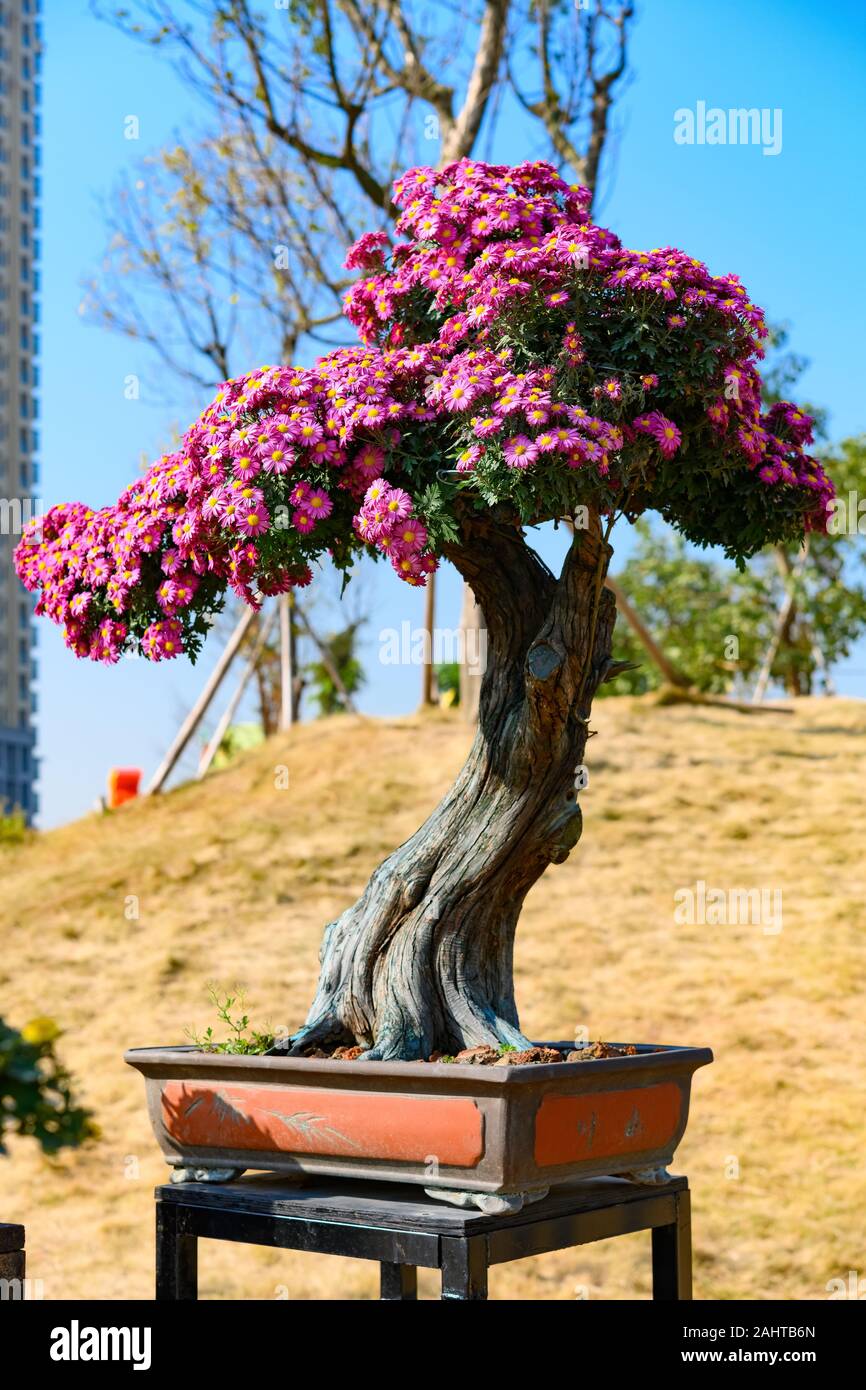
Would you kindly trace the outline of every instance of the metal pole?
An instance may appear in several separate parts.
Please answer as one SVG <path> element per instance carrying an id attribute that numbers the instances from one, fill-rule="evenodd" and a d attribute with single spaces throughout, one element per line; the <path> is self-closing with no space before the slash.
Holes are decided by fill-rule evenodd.
<path id="1" fill-rule="evenodd" d="M 224 650 L 198 698 L 183 723 L 168 751 L 153 776 L 144 793 L 150 795 L 160 791 L 184 750 L 209 706 L 241 644 L 246 633 L 256 614 L 255 609 L 247 608 L 237 624 Z"/>

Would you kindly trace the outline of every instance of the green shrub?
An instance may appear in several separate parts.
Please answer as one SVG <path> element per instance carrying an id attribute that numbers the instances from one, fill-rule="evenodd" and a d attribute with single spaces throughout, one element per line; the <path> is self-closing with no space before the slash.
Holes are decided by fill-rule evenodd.
<path id="1" fill-rule="evenodd" d="M 89 1112 L 74 1102 L 70 1077 L 55 1054 L 54 1045 L 61 1033 L 52 1019 L 43 1017 L 32 1020 L 20 1032 L 10 1027 L 0 1017 L 0 1154 L 6 1154 L 4 1135 L 11 1133 L 32 1136 L 45 1153 L 51 1154 L 64 1147 L 76 1146 L 99 1133 Z"/>
<path id="2" fill-rule="evenodd" d="M 0 845 L 17 845 L 25 841 L 31 833 L 29 829 L 23 811 L 15 810 L 9 814 L 0 816 Z"/>

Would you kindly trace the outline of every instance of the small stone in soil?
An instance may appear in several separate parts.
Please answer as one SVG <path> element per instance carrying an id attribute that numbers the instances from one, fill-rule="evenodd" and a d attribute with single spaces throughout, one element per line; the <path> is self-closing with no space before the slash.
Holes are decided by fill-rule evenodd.
<path id="1" fill-rule="evenodd" d="M 541 1046 L 535 1046 L 527 1050 L 516 1052 L 507 1052 L 499 1056 L 494 1065 L 505 1066 L 533 1064 L 543 1064 L 558 1063 L 563 1061 L 562 1055 L 558 1050 Z"/>
<path id="2" fill-rule="evenodd" d="M 461 1064 L 512 1066 L 598 1060 L 638 1054 L 634 1044 L 622 1047 L 599 1041 L 570 1051 L 565 1056 L 559 1050 L 542 1046 L 535 1046 L 522 1051 L 507 1051 L 503 1053 L 489 1045 L 480 1045 L 462 1050 L 451 1059 L 454 1063 Z M 304 1054 L 307 1058 L 352 1061 L 358 1059 L 365 1050 L 361 1045 L 338 1047 L 331 1053 L 314 1046 Z M 429 1058 L 429 1062 L 438 1062 L 446 1055 L 435 1051 Z"/>
<path id="3" fill-rule="evenodd" d="M 500 1056 L 498 1050 L 488 1045 L 481 1045 L 465 1049 L 455 1055 L 454 1062 L 459 1064 L 492 1065 L 498 1063 Z"/>
<path id="4" fill-rule="evenodd" d="M 633 1045 L 621 1047 L 599 1041 L 568 1053 L 566 1060 L 570 1062 L 579 1061 L 586 1061 L 616 1057 L 637 1055 L 637 1048 Z"/>

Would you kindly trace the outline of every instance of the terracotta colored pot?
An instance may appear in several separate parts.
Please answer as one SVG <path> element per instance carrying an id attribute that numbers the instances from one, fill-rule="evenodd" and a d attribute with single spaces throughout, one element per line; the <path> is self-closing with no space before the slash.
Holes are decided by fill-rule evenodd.
<path id="1" fill-rule="evenodd" d="M 440 1063 L 368 1062 L 209 1054 L 188 1046 L 131 1049 L 124 1059 L 145 1076 L 150 1119 L 167 1162 L 176 1167 L 212 1169 L 234 1167 L 376 1179 L 480 1193 L 534 1192 L 577 1178 L 663 1167 L 672 1157 L 687 1123 L 692 1073 L 714 1059 L 708 1048 L 639 1046 L 637 1055 L 585 1062 L 499 1066 Z"/>

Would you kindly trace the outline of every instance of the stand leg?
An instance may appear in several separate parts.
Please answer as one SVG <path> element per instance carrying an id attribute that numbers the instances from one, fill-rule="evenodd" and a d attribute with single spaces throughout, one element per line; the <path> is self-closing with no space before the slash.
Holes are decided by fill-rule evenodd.
<path id="1" fill-rule="evenodd" d="M 157 1301 L 195 1301 L 197 1297 L 197 1241 L 195 1236 L 182 1233 L 181 1228 L 182 1213 L 176 1205 L 159 1202 L 156 1207 L 156 1291 L 155 1296 Z"/>
<path id="2" fill-rule="evenodd" d="M 391 1263 L 382 1261 L 380 1265 L 381 1274 L 380 1293 L 380 1300 L 389 1301 L 417 1301 L 417 1270 L 415 1266 Z"/>
<path id="3" fill-rule="evenodd" d="M 464 1237 L 443 1237 L 441 1261 L 442 1287 L 441 1299 L 472 1300 L 487 1300 L 487 1242 L 484 1236 Z"/>
<path id="4" fill-rule="evenodd" d="M 690 1196 L 688 1190 L 677 1194 L 677 1218 L 674 1224 L 652 1228 L 653 1299 L 659 1301 L 688 1301 L 692 1299 Z"/>

